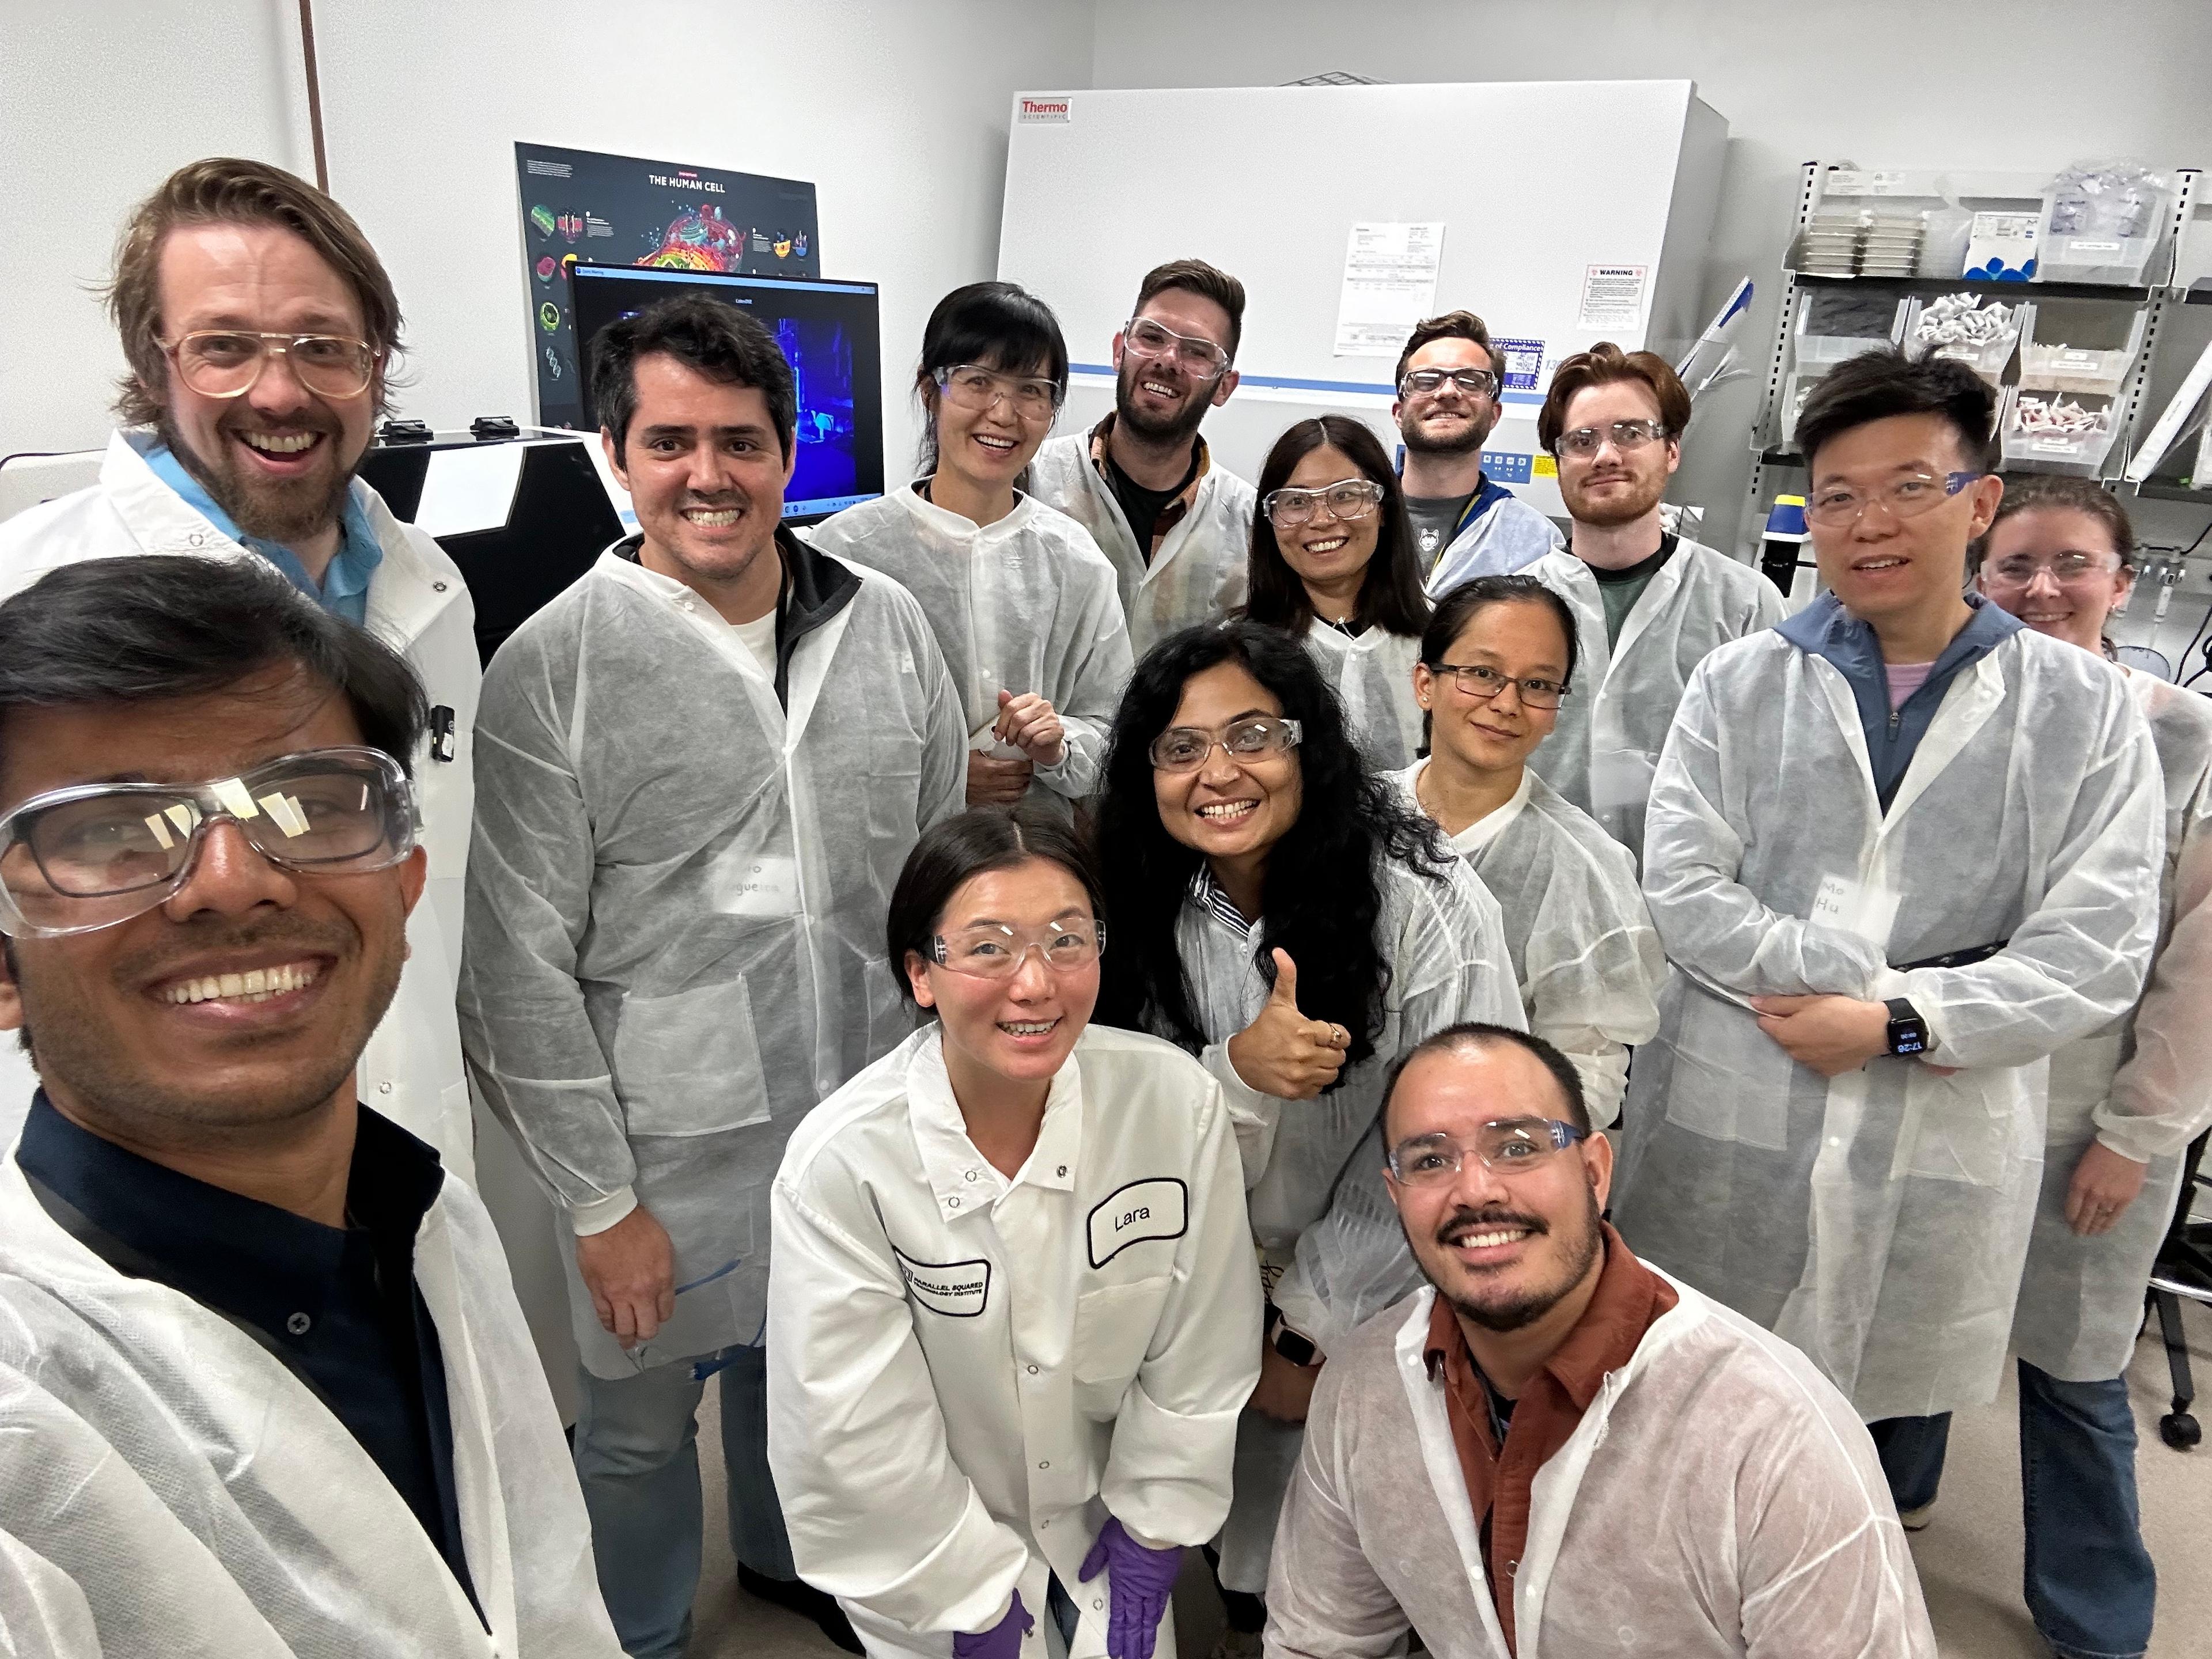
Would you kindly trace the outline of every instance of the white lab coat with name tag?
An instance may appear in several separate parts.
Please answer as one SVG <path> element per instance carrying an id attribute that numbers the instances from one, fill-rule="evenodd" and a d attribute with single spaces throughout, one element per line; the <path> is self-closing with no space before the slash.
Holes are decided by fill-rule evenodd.
<path id="1" fill-rule="evenodd" d="M 0 1160 L 0 1652 L 28 1659 L 278 1659 L 340 1654 L 367 1659 L 620 1659 L 597 1584 L 588 1523 L 555 1408 L 489 1216 L 464 1183 L 444 1184 L 415 1239 L 414 1276 L 438 1334 L 452 1421 L 453 1471 L 465 1559 L 489 1632 L 414 1513 L 345 1425 L 289 1369 L 228 1320 L 165 1285 L 118 1273 L 59 1226 L 36 1198 L 12 1152 Z"/>
<path id="2" fill-rule="evenodd" d="M 1887 812 L 1880 805 L 1852 688 L 1834 665 L 1772 630 L 1718 649 L 1692 676 L 1653 788 L 1644 891 L 1675 974 L 1662 994 L 1660 1034 L 1638 1054 L 1631 1076 L 1614 1223 L 1634 1250 L 1802 1347 L 1869 1421 L 1972 1407 L 1994 1397 L 2001 1373 L 2045 1155 L 2047 1056 L 2125 1015 L 2140 993 L 2159 926 L 2165 807 L 2152 738 L 2119 673 L 2088 653 L 2024 629 L 2008 635 L 1952 679 Z M 1910 1000 L 1934 1038 L 1926 1060 L 1882 1055 L 1832 1079 L 1798 1064 L 1759 1028 L 1747 998 L 1797 994 Z M 1962 968 L 1893 968 L 2001 941 L 2003 950 Z"/>
<path id="3" fill-rule="evenodd" d="M 1211 1539 L 1228 1510 L 1237 1419 L 1257 1378 L 1261 1315 L 1235 1139 L 1219 1087 L 1188 1055 L 1144 1035 L 1091 1026 L 1054 1080 L 1036 1149 L 1011 1182 L 975 1151 L 945 1073 L 940 1030 L 933 1024 L 837 1091 L 793 1133 L 775 1188 L 769 1355 L 769 1455 L 800 1576 L 840 1598 L 872 1654 L 945 1656 L 956 1633 L 991 1629 L 1017 1589 L 1037 1624 L 1022 1648 L 1033 1659 L 1048 1653 L 1047 1582 L 1056 1576 L 1080 1612 L 1074 1659 L 1103 1655 L 1109 1599 L 1105 1576 L 1078 1577 L 1108 1515 L 1152 1543 L 1195 1545 Z M 1174 1659 L 1171 1619 L 1159 1631 L 1159 1654 Z"/>
<path id="4" fill-rule="evenodd" d="M 1578 659 L 1572 685 L 1559 709 L 1554 730 L 1528 762 L 1530 769 L 1642 859 L 1646 805 L 1656 765 L 1689 677 L 1708 653 L 1718 646 L 1775 625 L 1786 615 L 1781 594 L 1757 569 L 1686 538 L 1648 584 L 1623 622 L 1617 642 L 1608 642 L 1603 600 L 1589 567 L 1566 549 L 1547 554 L 1522 570 L 1565 597 L 1576 615 Z"/>
<path id="5" fill-rule="evenodd" d="M 428 861 L 426 890 L 407 926 L 410 956 L 393 1001 L 361 1055 L 356 1081 L 362 1100 L 438 1149 L 443 1166 L 465 1181 L 475 1181 L 471 1115 L 453 1006 L 472 810 L 473 732 L 481 678 L 471 600 L 458 568 L 429 536 L 396 519 L 375 491 L 357 478 L 352 484 L 384 555 L 367 589 L 366 628 L 404 655 L 423 683 L 430 702 L 453 711 L 453 759 L 439 760 L 426 750 L 411 759 Z M 96 485 L 26 511 L 0 526 L 0 603 L 57 568 L 88 560 L 149 554 L 258 559 L 189 506 L 154 472 L 142 453 L 155 440 L 144 430 L 113 434 Z M 27 1111 L 36 1081 L 9 1034 L 0 1034 L 0 1137 L 12 1137 Z"/>

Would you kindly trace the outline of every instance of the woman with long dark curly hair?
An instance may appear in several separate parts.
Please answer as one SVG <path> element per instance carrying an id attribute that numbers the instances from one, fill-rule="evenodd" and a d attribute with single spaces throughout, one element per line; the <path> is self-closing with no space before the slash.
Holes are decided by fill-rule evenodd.
<path id="1" fill-rule="evenodd" d="M 1183 630 L 1158 642 L 1137 665 L 1111 732 L 1099 817 L 1102 865 L 1116 929 L 1115 951 L 1103 958 L 1098 1019 L 1149 1030 L 1193 1051 L 1222 1084 L 1243 1152 L 1251 1223 L 1272 1291 L 1260 1385 L 1239 1426 L 1235 1500 L 1222 1538 L 1219 1570 L 1234 1630 L 1255 1632 L 1276 1512 L 1297 1455 L 1307 1401 L 1322 1358 L 1358 1322 L 1414 1287 L 1419 1279 L 1382 1181 L 1383 1154 L 1374 1124 L 1394 1062 L 1431 1032 L 1466 1020 L 1525 1027 L 1498 905 L 1478 878 L 1360 756 L 1334 694 L 1301 644 L 1279 630 L 1236 617 Z"/>
<path id="2" fill-rule="evenodd" d="M 1356 739 L 1373 767 L 1392 771 L 1410 764 L 1418 751 L 1423 720 L 1413 694 L 1412 673 L 1431 608 L 1424 592 L 1399 483 L 1382 447 L 1365 425 L 1345 416 L 1328 415 L 1298 422 L 1278 437 L 1259 475 L 1260 507 L 1251 522 L 1246 616 L 1299 638 L 1341 699 Z"/>

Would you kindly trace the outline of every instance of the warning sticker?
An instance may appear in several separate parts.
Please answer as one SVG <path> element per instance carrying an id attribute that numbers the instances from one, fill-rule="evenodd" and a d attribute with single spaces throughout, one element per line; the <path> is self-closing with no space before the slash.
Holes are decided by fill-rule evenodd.
<path id="1" fill-rule="evenodd" d="M 1587 266 L 1577 320 L 1578 326 L 1586 329 L 1634 328 L 1640 323 L 1648 267 L 1643 264 L 1626 265 L 1591 264 Z"/>

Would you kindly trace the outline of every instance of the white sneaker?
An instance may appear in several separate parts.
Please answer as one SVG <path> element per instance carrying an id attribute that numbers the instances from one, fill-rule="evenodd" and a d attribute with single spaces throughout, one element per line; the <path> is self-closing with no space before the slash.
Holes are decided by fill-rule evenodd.
<path id="1" fill-rule="evenodd" d="M 1916 1533 L 1923 1529 L 1928 1526 L 1937 1504 L 1937 1499 L 1931 1499 L 1927 1504 L 1907 1510 L 1900 1510 L 1899 1518 L 1904 1529 L 1910 1533 Z"/>

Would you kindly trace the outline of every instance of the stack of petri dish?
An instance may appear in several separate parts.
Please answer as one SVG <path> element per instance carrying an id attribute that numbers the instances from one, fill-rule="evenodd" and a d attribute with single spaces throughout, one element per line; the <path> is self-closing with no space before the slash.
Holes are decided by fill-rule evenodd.
<path id="1" fill-rule="evenodd" d="M 1917 274 L 1925 222 L 1919 213 L 1876 213 L 1870 215 L 1860 244 L 1857 269 L 1862 275 L 1888 277 L 1911 277 Z"/>

